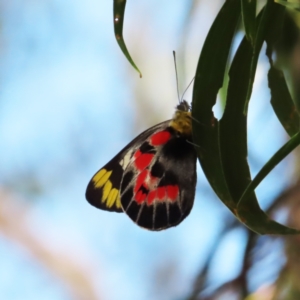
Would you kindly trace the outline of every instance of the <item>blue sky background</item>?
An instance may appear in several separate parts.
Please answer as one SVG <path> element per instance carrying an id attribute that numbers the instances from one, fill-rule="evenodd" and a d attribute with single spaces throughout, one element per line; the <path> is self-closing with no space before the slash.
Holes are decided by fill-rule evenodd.
<path id="1" fill-rule="evenodd" d="M 0 188 L 3 213 L 16 228 L 11 232 L 0 217 L 0 299 L 16 300 L 37 299 L 76 299 L 65 280 L 66 276 L 59 268 L 68 262 L 79 269 L 94 292 L 95 299 L 117 300 L 122 299 L 182 299 L 191 289 L 198 270 L 204 263 L 214 239 L 229 215 L 226 208 L 217 200 L 199 168 L 195 205 L 189 217 L 178 227 L 155 233 L 140 229 L 124 215 L 100 211 L 89 205 L 84 196 L 86 186 L 92 175 L 139 133 L 148 127 L 171 117 L 177 102 L 175 79 L 172 51 L 180 48 L 180 32 L 187 9 L 186 0 L 180 0 L 170 6 L 169 1 L 128 1 L 124 25 L 126 45 L 143 74 L 143 79 L 131 68 L 119 49 L 113 34 L 112 1 L 11 0 L 1 2 L 1 50 L 0 54 L 1 74 L 0 105 Z M 262 55 L 258 70 L 249 117 L 249 155 L 254 175 L 284 141 L 285 136 L 269 105 L 269 94 L 265 77 L 268 64 Z M 200 50 L 206 34 L 222 2 L 216 1 L 209 6 L 201 4 L 195 12 L 186 41 L 185 54 L 178 66 L 180 87 L 185 87 L 193 76 Z M 233 276 L 240 266 L 240 256 L 245 236 L 243 230 L 236 230 L 227 235 L 216 258 L 210 275 L 216 283 Z M 290 181 L 289 175 L 282 179 L 281 173 L 288 169 L 288 164 L 281 164 L 258 189 L 258 196 L 264 208 Z M 57 258 L 56 263 L 39 251 L 40 247 Z M 191 88 L 184 97 L 191 102 Z M 85 285 L 79 281 L 78 286 Z"/>

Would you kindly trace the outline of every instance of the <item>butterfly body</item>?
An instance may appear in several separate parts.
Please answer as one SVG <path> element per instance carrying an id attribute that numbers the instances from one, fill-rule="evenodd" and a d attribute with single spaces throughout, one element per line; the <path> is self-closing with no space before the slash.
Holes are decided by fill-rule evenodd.
<path id="1" fill-rule="evenodd" d="M 89 203 L 101 209 L 118 212 L 124 212 L 138 225 L 147 229 L 155 231 L 165 229 L 178 224 L 190 213 L 194 201 L 196 180 L 196 152 L 192 144 L 191 121 L 191 116 L 187 102 L 183 101 L 178 105 L 173 119 L 163 122 L 152 127 L 142 133 L 117 154 L 116 156 L 94 175 L 87 188 L 86 197 Z"/>

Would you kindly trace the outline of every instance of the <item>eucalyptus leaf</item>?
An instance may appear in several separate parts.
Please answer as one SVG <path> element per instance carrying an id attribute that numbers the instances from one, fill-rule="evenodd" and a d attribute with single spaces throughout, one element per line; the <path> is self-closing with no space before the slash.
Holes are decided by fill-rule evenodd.
<path id="1" fill-rule="evenodd" d="M 282 71 L 277 69 L 272 65 L 268 74 L 268 78 L 269 86 L 271 93 L 271 103 L 274 111 L 277 117 L 290 137 L 299 132 L 300 127 L 300 121 L 299 114 L 293 101 L 288 88 L 284 75 Z"/>
<path id="2" fill-rule="evenodd" d="M 256 29 L 256 0 L 241 0 L 242 13 L 242 17 L 243 23 L 248 41 L 252 44 L 254 44 Z"/>
<path id="3" fill-rule="evenodd" d="M 240 0 L 227 0 L 224 4 L 216 18 L 207 36 L 201 52 L 196 72 L 193 93 L 192 109 L 193 125 L 193 140 L 197 147 L 198 157 L 206 177 L 214 190 L 218 196 L 231 211 L 234 212 L 235 206 L 231 198 L 223 172 L 219 143 L 219 125 L 218 120 L 214 117 L 212 109 L 216 102 L 218 92 L 223 83 L 224 75 L 232 41 L 238 22 L 240 15 Z"/>
<path id="4" fill-rule="evenodd" d="M 298 0 L 276 0 L 274 1 L 288 8 L 294 9 L 298 11 L 300 11 L 300 1 Z"/>
<path id="5" fill-rule="evenodd" d="M 114 31 L 116 39 L 123 53 L 132 66 L 133 66 L 140 75 L 142 78 L 142 74 L 132 59 L 127 49 L 123 36 L 123 25 L 125 12 L 126 0 L 114 0 L 113 7 L 114 28 Z"/>

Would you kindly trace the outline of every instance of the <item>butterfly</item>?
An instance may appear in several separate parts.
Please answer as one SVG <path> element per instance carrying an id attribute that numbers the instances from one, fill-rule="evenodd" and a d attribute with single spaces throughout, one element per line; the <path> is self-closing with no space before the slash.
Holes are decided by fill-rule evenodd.
<path id="1" fill-rule="evenodd" d="M 124 212 L 133 222 L 142 227 L 154 231 L 162 230 L 179 224 L 187 217 L 191 210 L 194 202 L 196 181 L 196 163 L 197 155 L 192 140 L 192 119 L 189 104 L 183 99 L 177 106 L 173 118 L 158 124 L 141 133 L 94 175 L 87 186 L 86 198 L 89 203 L 99 209 L 116 212 Z"/>

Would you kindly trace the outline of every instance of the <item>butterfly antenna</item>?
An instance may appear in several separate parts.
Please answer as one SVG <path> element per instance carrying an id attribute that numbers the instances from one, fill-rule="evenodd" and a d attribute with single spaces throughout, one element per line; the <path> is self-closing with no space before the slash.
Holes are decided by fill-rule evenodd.
<path id="1" fill-rule="evenodd" d="M 191 85 L 193 82 L 195 78 L 195 75 L 184 91 L 182 97 L 181 96 L 180 102 L 182 102 L 184 96 L 188 89 Z"/>
<path id="2" fill-rule="evenodd" d="M 181 103 L 180 97 L 179 94 L 178 77 L 177 69 L 176 58 L 176 53 L 177 52 L 173 51 L 174 62 L 175 68 L 176 79 L 177 93 L 179 104 Z"/>

